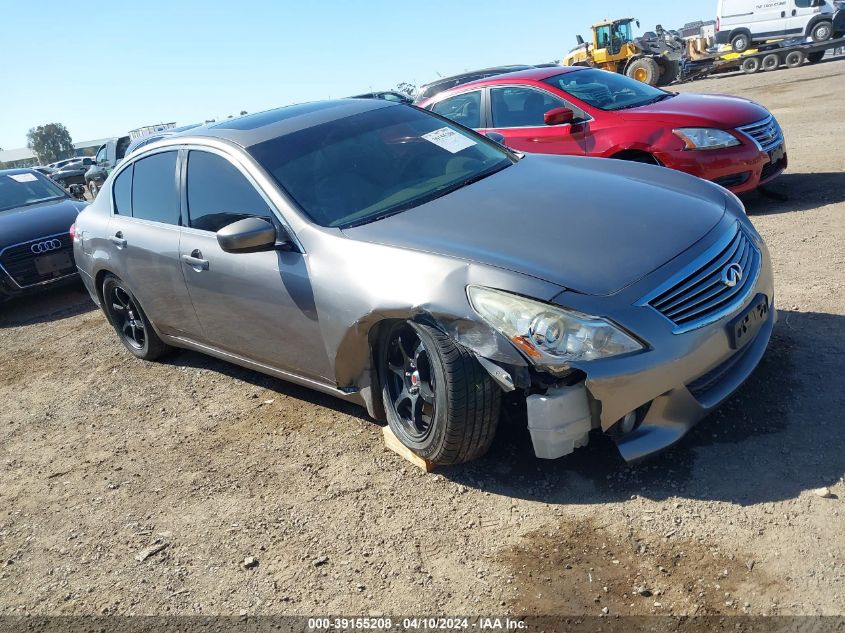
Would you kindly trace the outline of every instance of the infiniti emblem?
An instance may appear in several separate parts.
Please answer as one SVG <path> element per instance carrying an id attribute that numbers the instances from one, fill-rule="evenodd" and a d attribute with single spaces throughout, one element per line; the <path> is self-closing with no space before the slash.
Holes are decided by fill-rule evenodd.
<path id="1" fill-rule="evenodd" d="M 732 263 L 723 269 L 721 275 L 721 281 L 725 286 L 730 288 L 734 287 L 742 280 L 744 272 L 741 266 L 737 263 Z"/>
<path id="2" fill-rule="evenodd" d="M 51 251 L 60 249 L 62 245 L 58 239 L 53 239 L 36 243 L 31 245 L 30 249 L 32 253 L 37 254 L 42 254 Z"/>

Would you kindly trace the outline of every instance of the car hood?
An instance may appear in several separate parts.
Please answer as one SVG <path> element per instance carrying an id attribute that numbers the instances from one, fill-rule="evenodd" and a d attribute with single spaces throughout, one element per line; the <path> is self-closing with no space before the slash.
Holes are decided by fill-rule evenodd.
<path id="1" fill-rule="evenodd" d="M 520 162 L 496 174 L 436 200 L 378 221 L 343 231 L 351 239 L 423 251 L 481 263 L 529 275 L 581 293 L 596 295 L 611 295 L 645 276 L 695 244 L 723 218 L 727 199 L 718 186 L 669 169 L 616 160 L 557 156 L 529 155 Z"/>
<path id="2" fill-rule="evenodd" d="M 722 129 L 731 129 L 757 122 L 769 116 L 769 111 L 761 105 L 744 98 L 722 95 L 686 94 L 678 94 L 673 97 L 656 103 L 620 112 L 627 121 L 652 120 L 656 117 L 662 117 L 674 123 L 684 119 L 680 124 L 685 126 L 706 125 Z"/>
<path id="3" fill-rule="evenodd" d="M 67 233 L 70 227 L 75 221 L 79 211 L 88 204 L 66 198 L 41 204 L 31 205 L 0 212 L 0 249 L 41 237 L 63 233 Z"/>

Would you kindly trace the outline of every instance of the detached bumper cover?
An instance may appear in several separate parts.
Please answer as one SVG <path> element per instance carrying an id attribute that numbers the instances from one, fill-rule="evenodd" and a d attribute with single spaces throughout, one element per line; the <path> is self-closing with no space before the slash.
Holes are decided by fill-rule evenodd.
<path id="1" fill-rule="evenodd" d="M 676 326 L 650 305 L 643 305 L 641 299 L 680 270 L 700 264 L 702 254 L 723 242 L 737 220 L 728 217 L 701 243 L 666 266 L 667 271 L 658 271 L 612 297 L 590 297 L 566 292 L 555 299 L 559 304 L 590 314 L 607 316 L 648 343 L 649 349 L 641 353 L 575 365 L 588 376 L 584 384 L 591 403 L 592 427 L 607 431 L 630 412 L 646 410 L 639 428 L 626 435 L 613 434 L 623 458 L 630 461 L 637 460 L 667 448 L 679 440 L 699 421 L 739 388 L 753 371 L 765 353 L 776 318 L 773 281 L 768 249 L 747 221 L 743 218 L 744 231 L 760 253 L 760 268 L 754 283 L 728 312 L 711 323 L 688 331 L 676 332 Z M 736 350 L 729 325 L 765 295 L 768 312 L 749 342 Z M 546 430 L 559 427 L 562 433 L 569 422 L 561 416 L 552 422 L 532 420 L 529 407 L 529 427 Z M 573 434 L 581 428 L 577 425 L 571 429 Z M 608 300 L 615 310 L 607 310 Z"/>

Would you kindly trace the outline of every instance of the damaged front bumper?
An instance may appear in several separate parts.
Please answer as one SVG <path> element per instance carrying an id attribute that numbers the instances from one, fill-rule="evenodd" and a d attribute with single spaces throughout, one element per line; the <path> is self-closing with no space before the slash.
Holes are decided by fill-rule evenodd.
<path id="1" fill-rule="evenodd" d="M 537 458 L 553 459 L 560 457 L 587 443 L 590 430 L 598 429 L 611 436 L 625 461 L 635 461 L 665 449 L 677 442 L 700 420 L 717 407 L 744 383 L 761 360 L 768 345 L 776 319 L 773 280 L 768 252 L 760 237 L 748 232 L 761 257 L 759 271 L 753 284 L 722 318 L 703 326 L 680 332 L 668 319 L 642 300 L 653 283 L 646 279 L 613 298 L 624 306 L 612 319 L 649 343 L 649 349 L 637 354 L 572 365 L 586 378 L 576 383 L 541 389 L 534 385 L 534 394 L 527 397 L 528 425 Z M 571 292 L 555 301 L 589 314 L 603 314 L 600 303 L 608 298 L 578 296 Z M 738 342 L 735 332 L 736 320 L 757 307 L 761 315 L 747 334 L 749 340 Z M 697 257 L 689 254 L 687 264 L 695 265 Z"/>

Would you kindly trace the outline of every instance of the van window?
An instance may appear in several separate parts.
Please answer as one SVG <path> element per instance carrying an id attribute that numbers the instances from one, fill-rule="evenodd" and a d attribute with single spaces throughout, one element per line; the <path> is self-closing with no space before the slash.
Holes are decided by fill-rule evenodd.
<path id="1" fill-rule="evenodd" d="M 178 225 L 180 216 L 180 201 L 176 181 L 176 173 L 177 151 L 158 153 L 135 162 L 132 189 L 132 217 L 169 224 Z"/>

